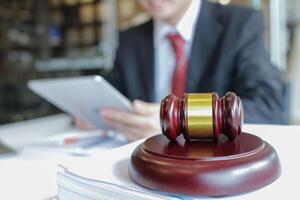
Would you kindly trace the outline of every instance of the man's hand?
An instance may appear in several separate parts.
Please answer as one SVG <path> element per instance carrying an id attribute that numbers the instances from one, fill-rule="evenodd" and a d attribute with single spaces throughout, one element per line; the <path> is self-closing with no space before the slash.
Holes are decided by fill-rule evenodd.
<path id="1" fill-rule="evenodd" d="M 112 109 L 104 109 L 101 113 L 101 115 L 106 122 L 131 141 L 161 133 L 159 121 L 159 104 L 147 103 L 136 99 L 133 103 L 133 113 Z"/>

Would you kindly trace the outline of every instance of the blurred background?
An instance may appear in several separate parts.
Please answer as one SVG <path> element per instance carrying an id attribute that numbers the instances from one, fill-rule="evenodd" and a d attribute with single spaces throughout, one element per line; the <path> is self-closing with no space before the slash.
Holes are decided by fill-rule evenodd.
<path id="1" fill-rule="evenodd" d="M 60 113 L 60 110 L 52 106 L 31 92 L 27 87 L 27 81 L 31 79 L 74 76 L 107 73 L 111 69 L 118 41 L 118 32 L 143 22 L 149 19 L 136 0 L 0 0 L 0 124 L 8 123 Z M 256 9 L 263 10 L 265 18 L 265 42 L 272 61 L 282 72 L 285 78 L 286 105 L 287 105 L 290 124 L 300 124 L 300 77 L 300 39 L 300 0 L 214 0 L 221 4 L 235 4 L 252 7 Z"/>

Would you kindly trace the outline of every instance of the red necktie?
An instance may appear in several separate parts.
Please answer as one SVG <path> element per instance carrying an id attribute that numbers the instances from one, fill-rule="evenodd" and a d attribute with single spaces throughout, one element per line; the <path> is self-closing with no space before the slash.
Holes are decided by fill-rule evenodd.
<path id="1" fill-rule="evenodd" d="M 170 34 L 169 33 L 168 38 L 173 48 L 174 53 L 176 61 L 176 64 L 172 80 L 172 93 L 177 96 L 180 97 L 185 93 L 186 87 L 186 80 L 188 65 L 187 59 L 185 53 L 185 48 L 184 50 L 185 43 L 184 39 L 178 34 Z"/>

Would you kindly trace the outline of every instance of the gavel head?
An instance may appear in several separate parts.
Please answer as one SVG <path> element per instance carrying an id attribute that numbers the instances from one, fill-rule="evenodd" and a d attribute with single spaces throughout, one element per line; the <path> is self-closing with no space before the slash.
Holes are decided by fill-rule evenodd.
<path id="1" fill-rule="evenodd" d="M 184 94 L 183 97 L 179 98 L 173 95 L 169 95 L 161 102 L 160 117 L 161 126 L 163 134 L 173 141 L 182 133 L 186 140 L 201 139 L 214 139 L 218 140 L 221 134 L 226 135 L 231 140 L 235 139 L 241 132 L 243 121 L 243 109 L 241 100 L 234 92 L 228 92 L 225 96 L 220 99 L 217 93 L 206 93 Z"/>

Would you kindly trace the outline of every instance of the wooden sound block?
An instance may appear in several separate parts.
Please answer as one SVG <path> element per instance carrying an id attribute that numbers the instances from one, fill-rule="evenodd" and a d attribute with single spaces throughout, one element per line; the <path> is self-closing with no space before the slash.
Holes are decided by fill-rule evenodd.
<path id="1" fill-rule="evenodd" d="M 129 167 L 129 173 L 134 182 L 147 188 L 164 192 L 193 196 L 221 196 L 239 194 L 255 190 L 265 186 L 276 180 L 280 175 L 280 163 L 276 152 L 271 145 L 256 136 L 246 133 L 242 133 L 233 141 L 221 144 L 216 143 L 215 141 L 193 141 L 189 142 L 185 141 L 183 137 L 178 138 L 178 142 L 170 142 L 165 136 L 161 135 L 154 136 L 148 139 L 136 148 L 132 155 Z"/>

